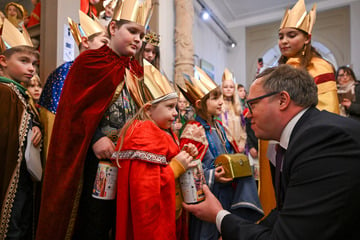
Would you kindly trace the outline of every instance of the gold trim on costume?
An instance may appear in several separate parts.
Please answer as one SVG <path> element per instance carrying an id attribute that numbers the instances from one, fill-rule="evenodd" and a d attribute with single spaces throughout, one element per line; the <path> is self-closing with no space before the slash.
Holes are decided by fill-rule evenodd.
<path id="1" fill-rule="evenodd" d="M 2 204 L 0 224 L 0 237 L 5 239 L 8 229 L 14 200 L 18 186 L 18 183 L 20 171 L 20 167 L 21 163 L 24 158 L 23 153 L 24 146 L 26 135 L 27 137 L 27 132 L 31 118 L 31 115 L 27 111 L 27 104 L 25 99 L 18 89 L 13 83 L 5 84 L 8 86 L 15 92 L 24 106 L 19 129 L 19 143 L 17 164 L 15 168 L 12 176 L 10 180 L 4 200 Z"/>

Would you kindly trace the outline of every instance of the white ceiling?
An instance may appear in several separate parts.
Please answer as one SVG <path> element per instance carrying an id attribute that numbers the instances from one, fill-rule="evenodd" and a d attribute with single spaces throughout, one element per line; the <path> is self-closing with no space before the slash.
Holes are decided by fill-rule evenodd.
<path id="1" fill-rule="evenodd" d="M 203 0 L 211 10 L 223 23 L 228 28 L 230 28 L 244 25 L 245 26 L 255 25 L 280 19 L 283 15 L 287 7 L 292 8 L 298 0 Z M 316 2 L 318 11 L 325 10 L 347 5 L 352 2 L 360 0 L 305 0 L 307 10 L 311 9 L 312 5 Z"/>

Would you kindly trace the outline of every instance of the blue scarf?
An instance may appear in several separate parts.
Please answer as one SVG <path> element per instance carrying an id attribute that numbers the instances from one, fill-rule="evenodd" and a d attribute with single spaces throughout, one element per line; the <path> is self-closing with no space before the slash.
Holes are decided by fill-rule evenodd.
<path id="1" fill-rule="evenodd" d="M 209 148 L 213 156 L 216 157 L 220 155 L 211 136 L 211 126 L 203 119 L 199 116 L 196 116 L 195 119 L 197 121 L 204 127 L 207 139 L 209 144 Z M 234 151 L 232 146 L 228 140 L 226 136 L 225 131 L 222 125 L 215 120 L 216 128 L 217 126 L 220 130 L 220 134 L 223 136 L 219 136 L 220 138 L 225 139 L 225 143 L 226 151 L 229 153 L 233 153 L 233 151 Z"/>

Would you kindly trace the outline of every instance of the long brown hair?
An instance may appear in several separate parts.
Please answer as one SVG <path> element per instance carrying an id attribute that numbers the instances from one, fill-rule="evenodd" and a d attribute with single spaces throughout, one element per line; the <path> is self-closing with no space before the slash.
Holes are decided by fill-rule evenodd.
<path id="1" fill-rule="evenodd" d="M 306 69 L 312 66 L 311 60 L 313 57 L 317 57 L 322 58 L 321 54 L 311 45 L 311 39 L 308 44 L 305 44 L 302 50 L 300 51 L 302 51 L 300 59 L 300 67 L 304 69 Z M 287 56 L 281 55 L 280 59 L 278 61 L 279 64 L 284 64 L 287 62 L 288 58 Z M 310 38 L 311 36 L 303 30 L 297 29 L 300 32 L 306 37 Z"/>
<path id="2" fill-rule="evenodd" d="M 142 67 L 143 63 L 143 54 L 145 50 L 145 48 L 148 43 L 143 41 L 142 44 L 142 46 L 138 52 L 136 53 L 135 58 L 140 64 Z M 151 64 L 155 66 L 159 71 L 160 69 L 160 50 L 159 46 L 154 46 L 156 56 Z M 151 44 L 150 42 L 149 44 Z"/>
<path id="3" fill-rule="evenodd" d="M 121 138 L 119 146 L 118 151 L 120 151 L 123 145 L 124 140 L 125 136 L 128 131 L 134 131 L 132 130 L 136 127 L 136 123 L 134 126 L 132 126 L 135 121 L 137 120 L 141 121 L 145 121 L 148 120 L 153 121 L 152 119 L 147 113 L 145 108 L 149 105 L 147 104 L 146 104 L 142 106 L 138 111 L 124 126 L 119 134 L 120 139 Z M 156 104 L 151 104 L 150 108 L 156 108 L 158 104 L 159 103 L 154 103 Z"/>

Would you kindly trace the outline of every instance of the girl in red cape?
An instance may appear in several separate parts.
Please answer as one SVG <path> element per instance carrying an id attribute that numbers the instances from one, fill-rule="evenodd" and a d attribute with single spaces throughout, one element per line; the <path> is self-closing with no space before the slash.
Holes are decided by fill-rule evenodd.
<path id="1" fill-rule="evenodd" d="M 187 239 L 187 234 L 184 230 L 185 226 L 181 229 L 177 226 L 176 215 L 176 194 L 181 194 L 180 192 L 176 193 L 176 180 L 189 167 L 193 167 L 190 162 L 197 153 L 197 148 L 193 144 L 189 144 L 180 152 L 178 139 L 171 129 L 171 125 L 177 115 L 176 107 L 177 103 L 177 93 L 171 93 L 161 98 L 145 104 L 131 121 L 124 127 L 117 145 L 117 153 L 113 155 L 113 160 L 118 164 L 117 199 L 116 230 L 116 239 L 133 239 L 162 240 Z"/>

